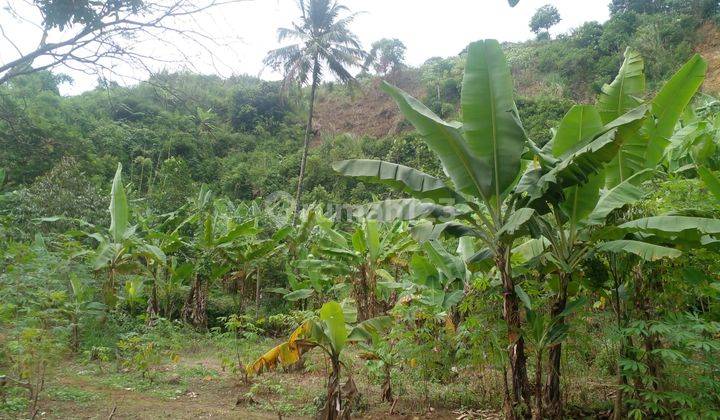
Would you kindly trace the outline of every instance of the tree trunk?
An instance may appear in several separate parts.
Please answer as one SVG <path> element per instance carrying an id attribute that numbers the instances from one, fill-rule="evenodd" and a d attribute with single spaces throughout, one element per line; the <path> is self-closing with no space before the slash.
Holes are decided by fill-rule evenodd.
<path id="1" fill-rule="evenodd" d="M 382 391 L 381 400 L 386 402 L 393 403 L 393 397 L 391 377 L 391 367 L 385 362 L 384 369 L 384 378 L 382 386 Z"/>
<path id="2" fill-rule="evenodd" d="M 159 304 L 157 294 L 157 283 L 156 279 L 153 279 L 153 285 L 152 289 L 151 296 L 148 300 L 148 305 L 146 310 L 147 316 L 147 324 L 149 325 L 153 323 L 158 317 L 160 312 Z"/>
<path id="3" fill-rule="evenodd" d="M 543 417 L 542 385 L 542 355 L 543 353 L 541 348 L 538 347 L 536 357 L 535 384 L 535 411 L 533 414 L 533 420 L 541 420 Z"/>
<path id="4" fill-rule="evenodd" d="M 497 250 L 495 261 L 496 266 L 500 273 L 504 291 L 503 296 L 503 313 L 508 329 L 508 347 L 511 381 L 510 403 L 504 405 L 510 408 L 505 414 L 508 419 L 525 418 L 530 418 L 530 389 L 527 371 L 527 363 L 524 346 L 524 340 L 521 334 L 521 323 L 519 301 L 514 288 L 515 287 L 510 270 L 507 250 L 501 248 Z"/>
<path id="5" fill-rule="evenodd" d="M 199 329 L 207 329 L 208 322 L 206 309 L 207 299 L 207 282 L 202 281 L 202 277 L 196 274 L 194 281 L 187 298 L 182 311 L 184 320 Z"/>
<path id="6" fill-rule="evenodd" d="M 373 270 L 364 263 L 359 268 L 358 274 L 353 283 L 353 294 L 355 299 L 358 312 L 358 321 L 363 321 L 380 315 L 381 309 L 375 293 L 376 285 Z"/>
<path id="7" fill-rule="evenodd" d="M 340 365 L 339 360 L 331 360 L 332 366 L 331 374 L 328 380 L 327 391 L 327 399 L 322 415 L 325 420 L 335 420 L 339 419 L 339 414 L 342 410 L 341 392 L 340 383 Z"/>
<path id="8" fill-rule="evenodd" d="M 71 328 L 72 328 L 71 339 L 71 349 L 73 353 L 77 354 L 79 351 L 79 344 L 80 340 L 79 333 L 79 321 L 77 316 L 73 313 Z"/>
<path id="9" fill-rule="evenodd" d="M 255 275 L 256 273 L 256 288 L 255 293 L 256 319 L 259 319 L 260 305 L 260 271 L 261 270 L 257 269 Z"/>
<path id="10" fill-rule="evenodd" d="M 553 418 L 562 418 L 562 407 L 560 383 L 560 377 L 562 346 L 561 342 L 549 347 L 548 354 L 548 374 L 545 389 L 545 394 L 546 416 Z M 555 322 L 559 325 L 564 324 L 564 319 L 560 318 L 560 314 L 565 310 L 567 301 L 567 290 L 571 274 L 562 272 L 559 275 L 560 279 L 559 284 L 560 289 L 555 297 L 551 310 L 551 322 Z"/>
<path id="11" fill-rule="evenodd" d="M 319 60 L 317 54 L 315 54 L 310 97 L 307 123 L 305 132 L 303 150 L 296 194 L 296 205 L 293 217 L 293 224 L 296 224 L 301 208 L 301 198 L 303 183 L 305 175 L 306 164 L 312 130 L 313 117 L 314 109 L 314 105 L 317 87 L 319 83 Z"/>

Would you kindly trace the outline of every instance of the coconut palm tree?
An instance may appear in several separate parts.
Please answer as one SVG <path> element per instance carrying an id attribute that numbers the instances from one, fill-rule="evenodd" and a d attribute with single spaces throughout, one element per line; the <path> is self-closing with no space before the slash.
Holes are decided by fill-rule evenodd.
<path id="1" fill-rule="evenodd" d="M 356 14 L 349 13 L 349 9 L 334 0 L 297 0 L 301 15 L 299 21 L 293 23 L 292 28 L 278 28 L 279 43 L 291 39 L 297 42 L 268 52 L 264 61 L 265 65 L 282 72 L 286 83 L 311 84 L 307 123 L 296 195 L 296 206 L 294 217 L 296 219 L 300 208 L 300 200 L 312 127 L 314 104 L 317 88 L 323 76 L 328 72 L 344 83 L 352 82 L 354 79 L 347 68 L 359 65 L 366 55 L 362 49 L 358 38 L 348 29 Z"/>

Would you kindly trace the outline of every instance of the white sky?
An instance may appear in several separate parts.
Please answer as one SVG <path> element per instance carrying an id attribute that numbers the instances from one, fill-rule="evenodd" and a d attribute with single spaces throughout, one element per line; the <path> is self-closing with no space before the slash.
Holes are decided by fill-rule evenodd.
<path id="1" fill-rule="evenodd" d="M 494 38 L 503 41 L 521 41 L 533 37 L 527 24 L 536 9 L 547 3 L 555 4 L 563 19 L 551 32 L 555 35 L 593 20 L 602 22 L 608 19 L 608 0 L 521 0 L 518 6 L 510 8 L 505 0 L 342 0 L 352 11 L 363 12 L 351 27 L 367 49 L 373 41 L 383 38 L 399 38 L 407 47 L 407 63 L 416 66 L 433 56 L 450 56 L 458 54 L 470 41 L 486 38 Z M 215 49 L 214 53 L 222 63 L 211 65 L 199 47 L 187 46 L 185 52 L 194 57 L 195 69 L 205 73 L 260 75 L 264 78 L 276 79 L 280 76 L 262 68 L 262 60 L 268 50 L 278 47 L 276 29 L 281 26 L 288 26 L 298 15 L 295 0 L 250 0 L 242 3 L 228 5 L 211 10 L 198 19 L 205 32 L 225 42 L 229 47 Z M 64 94 L 76 94 L 94 87 L 98 77 L 66 69 L 59 69 L 75 78 L 73 86 L 65 85 L 61 88 Z M 27 47 L 34 45 L 30 34 L 25 35 L 18 23 L 16 34 L 21 48 L 28 42 Z M 150 43 L 145 46 L 156 55 L 162 55 L 165 49 L 160 45 Z M 148 77 L 144 71 L 127 69 L 124 74 L 132 74 L 136 79 Z M 8 46 L 0 44 L 0 61 L 5 61 L 2 53 Z M 4 3 L 13 3 L 19 0 L 5 0 Z M 5 28 L 9 26 L 7 21 L 2 23 Z M 128 79 L 120 83 L 133 83 Z"/>

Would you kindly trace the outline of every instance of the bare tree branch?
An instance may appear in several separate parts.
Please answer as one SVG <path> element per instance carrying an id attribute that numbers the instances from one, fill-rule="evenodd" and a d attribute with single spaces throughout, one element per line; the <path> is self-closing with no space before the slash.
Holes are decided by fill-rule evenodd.
<path id="1" fill-rule="evenodd" d="M 92 74 L 103 72 L 113 73 L 120 63 L 149 72 L 151 63 L 193 65 L 186 51 L 189 44 L 208 56 L 208 62 L 217 70 L 218 61 L 216 50 L 229 48 L 201 26 L 197 16 L 214 8 L 242 2 L 248 0 L 159 0 L 142 2 L 139 9 L 119 9 L 110 7 L 112 0 L 107 0 L 94 12 L 98 15 L 86 22 L 72 22 L 60 29 L 48 25 L 45 17 L 35 9 L 37 19 L 33 20 L 24 9 L 33 10 L 37 5 L 31 0 L 19 2 L 12 0 L 0 12 L 0 21 L 5 22 L 11 19 L 23 28 L 25 39 L 27 31 L 39 32 L 40 42 L 33 48 L 23 50 L 23 44 L 8 37 L 8 24 L 0 25 L 0 50 L 2 46 L 2 40 L 16 51 L 10 58 L 0 56 L 0 85 L 15 77 L 62 66 Z M 141 51 L 150 44 L 160 46 L 154 51 Z"/>

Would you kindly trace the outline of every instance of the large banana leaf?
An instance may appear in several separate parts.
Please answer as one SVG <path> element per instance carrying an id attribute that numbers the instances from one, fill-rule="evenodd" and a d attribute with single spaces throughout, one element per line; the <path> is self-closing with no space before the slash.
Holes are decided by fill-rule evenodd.
<path id="1" fill-rule="evenodd" d="M 414 199 L 397 199 L 395 200 L 387 200 L 362 206 L 356 209 L 355 215 L 380 221 L 411 220 L 430 217 L 442 220 L 445 219 L 451 219 L 463 213 L 452 206 L 442 206 L 437 204 L 424 202 Z"/>
<path id="2" fill-rule="evenodd" d="M 461 101 L 463 125 L 462 130 L 470 150 L 482 165 L 484 178 L 480 179 L 482 192 L 485 197 L 498 197 L 513 184 L 520 168 L 520 162 L 526 139 L 513 98 L 514 91 L 510 69 L 500 46 L 496 40 L 485 40 L 469 44 L 462 89 Z"/>
<path id="3" fill-rule="evenodd" d="M 619 128 L 617 136 L 622 145 L 617 154 L 606 166 L 606 187 L 610 188 L 614 187 L 623 182 L 639 171 L 646 169 L 646 153 L 649 140 L 646 133 L 642 129 L 643 120 L 639 120 L 627 125 Z"/>
<path id="4" fill-rule="evenodd" d="M 418 199 L 431 199 L 437 202 L 444 199 L 446 204 L 451 201 L 462 201 L 461 197 L 454 191 L 446 186 L 442 180 L 415 169 L 406 166 L 378 160 L 360 159 L 354 159 L 337 162 L 333 164 L 333 169 L 343 175 L 356 177 L 366 181 L 384 184 L 398 190 L 403 191 Z"/>
<path id="5" fill-rule="evenodd" d="M 668 215 L 670 216 L 659 216 L 644 218 L 625 223 L 618 227 L 630 232 L 653 235 L 663 239 L 685 243 L 695 244 L 695 245 L 707 242 L 707 237 L 720 234 L 720 220 L 700 217 L 680 216 Z"/>
<path id="6" fill-rule="evenodd" d="M 323 329 L 325 334 L 334 354 L 339 356 L 344 348 L 348 337 L 348 333 L 345 322 L 345 317 L 341 305 L 333 300 L 324 304 L 320 310 L 320 318 L 323 322 Z"/>
<path id="7" fill-rule="evenodd" d="M 566 158 L 545 174 L 540 177 L 534 184 L 525 183 L 530 186 L 529 192 L 531 200 L 537 200 L 541 199 L 559 202 L 562 198 L 562 190 L 572 186 L 586 183 L 594 175 L 600 172 L 603 168 L 604 164 L 613 158 L 617 152 L 620 145 L 620 140 L 617 136 L 617 129 L 612 129 Z"/>
<path id="8" fill-rule="evenodd" d="M 647 169 L 637 173 L 608 191 L 601 196 L 596 205 L 586 219 L 588 224 L 602 224 L 610 213 L 615 210 L 638 201 L 646 195 L 646 191 L 639 187 L 642 183 L 654 177 L 655 171 L 651 169 Z"/>
<path id="9" fill-rule="evenodd" d="M 481 236 L 480 232 L 466 225 L 456 222 L 448 222 L 435 224 L 429 221 L 425 221 L 414 226 L 409 230 L 414 240 L 420 243 L 430 240 L 437 240 L 445 233 L 457 237 L 477 237 Z"/>
<path id="10" fill-rule="evenodd" d="M 586 142 L 592 139 L 603 130 L 603 123 L 597 110 L 593 105 L 574 105 L 568 112 L 561 121 L 551 141 L 552 153 L 555 157 L 561 157 L 574 151 Z"/>
<path id="11" fill-rule="evenodd" d="M 593 140 L 577 149 L 568 149 L 561 160 L 548 170 L 537 165 L 528 169 L 518 183 L 516 187 L 516 193 L 525 195 L 529 202 L 525 204 L 543 212 L 547 211 L 544 202 L 556 203 L 564 199 L 563 190 L 573 186 L 585 184 L 590 180 L 592 176 L 599 173 L 607 163 L 615 157 L 622 143 L 622 139 L 618 135 L 619 130 L 627 126 L 636 124 L 644 118 L 647 111 L 647 106 L 640 106 L 624 114 L 618 118 L 605 125 L 601 134 Z"/>
<path id="12" fill-rule="evenodd" d="M 669 140 L 682 113 L 704 81 L 707 68 L 707 63 L 700 55 L 696 54 L 666 83 L 653 100 L 651 110 L 656 122 L 649 125 L 649 141 L 646 155 L 647 167 L 654 167 L 660 162 L 665 148 L 668 144 Z"/>
<path id="13" fill-rule="evenodd" d="M 643 95 L 645 88 L 644 62 L 640 54 L 630 48 L 627 48 L 624 55 L 624 61 L 616 77 L 612 83 L 604 85 L 597 106 L 598 110 L 603 122 L 607 123 L 617 118 L 628 111 L 637 107 L 640 103 L 639 97 Z"/>
<path id="14" fill-rule="evenodd" d="M 129 226 L 129 211 L 127 199 L 122 180 L 122 164 L 118 163 L 117 169 L 113 181 L 111 191 L 111 199 L 109 209 L 111 217 L 111 222 L 109 232 L 115 242 L 121 242 L 124 238 Z"/>
<path id="15" fill-rule="evenodd" d="M 498 230 L 497 235 L 499 237 L 515 238 L 525 233 L 527 225 L 533 218 L 536 213 L 534 209 L 530 208 L 521 208 L 512 213 L 512 214 L 504 225 Z"/>
<path id="16" fill-rule="evenodd" d="M 601 252 L 620 253 L 631 253 L 636 255 L 646 261 L 656 261 L 665 258 L 678 258 L 683 253 L 676 249 L 634 240 L 617 240 L 603 243 L 597 246 L 597 250 Z"/>
<path id="17" fill-rule="evenodd" d="M 604 129 L 599 113 L 593 105 L 576 105 L 567 113 L 559 125 L 552 141 L 552 154 L 556 157 L 565 157 L 571 154 L 592 139 Z M 564 200 L 560 203 L 560 207 L 573 225 L 590 213 L 597 203 L 599 192 L 604 180 L 600 173 L 589 176 L 587 183 L 571 186 L 563 191 Z"/>
<path id="18" fill-rule="evenodd" d="M 483 162 L 472 154 L 468 145 L 464 139 L 458 124 L 451 124 L 444 121 L 419 101 L 398 88 L 384 82 L 383 89 L 395 99 L 401 111 L 421 135 L 429 148 L 438 155 L 445 171 L 452 180 L 456 188 L 460 191 L 473 196 L 488 198 L 487 191 L 489 186 L 490 168 Z"/>

